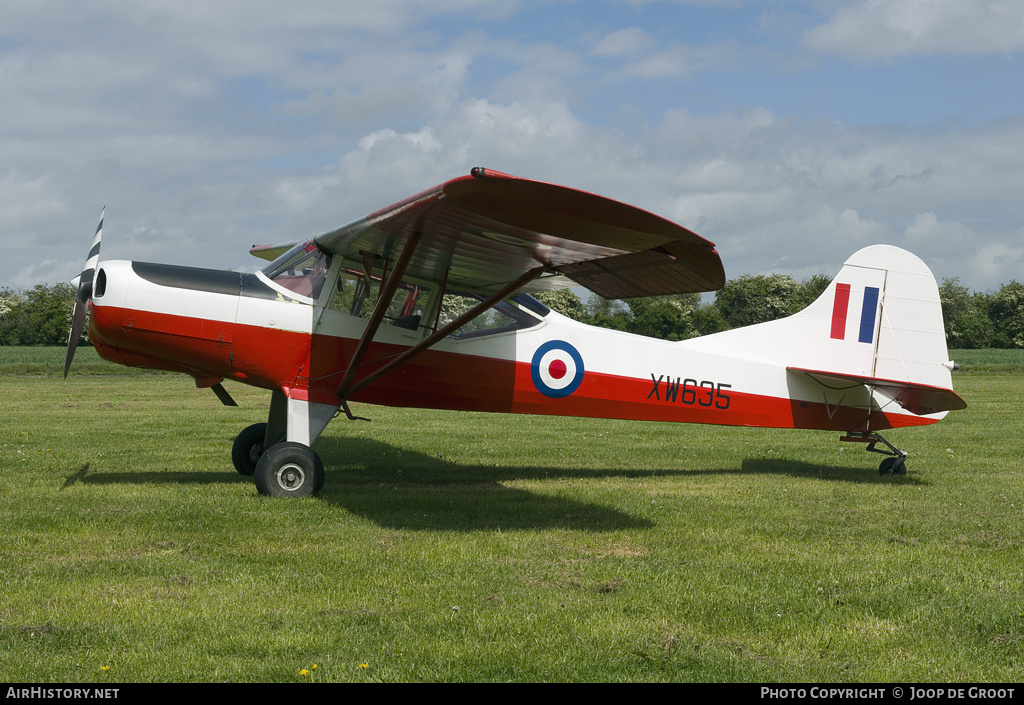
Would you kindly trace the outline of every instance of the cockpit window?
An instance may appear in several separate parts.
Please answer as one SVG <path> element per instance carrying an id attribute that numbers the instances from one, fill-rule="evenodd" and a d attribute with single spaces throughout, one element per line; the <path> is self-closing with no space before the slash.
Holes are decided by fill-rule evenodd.
<path id="1" fill-rule="evenodd" d="M 277 284 L 295 293 L 315 300 L 319 298 L 327 273 L 331 265 L 331 257 L 318 249 L 311 240 L 296 246 L 275 260 L 263 270 L 264 274 Z"/>
<path id="2" fill-rule="evenodd" d="M 397 285 L 395 293 L 382 317 L 385 324 L 426 334 L 445 326 L 481 303 L 487 297 L 446 289 L 438 313 L 438 289 L 433 283 L 402 279 Z M 337 280 L 332 286 L 331 300 L 326 304 L 329 311 L 336 311 L 363 318 L 369 318 L 381 294 L 381 284 L 387 275 L 387 264 L 378 259 L 367 258 L 362 265 L 346 259 L 341 259 Z M 457 340 L 466 339 L 529 328 L 541 323 L 551 309 L 527 294 L 520 294 L 498 303 L 464 324 L 448 337 Z"/>

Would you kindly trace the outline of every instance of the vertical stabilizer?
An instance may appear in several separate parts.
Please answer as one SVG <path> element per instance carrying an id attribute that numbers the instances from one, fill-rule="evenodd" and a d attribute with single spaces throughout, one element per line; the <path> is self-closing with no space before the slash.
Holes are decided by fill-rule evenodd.
<path id="1" fill-rule="evenodd" d="M 823 295 L 806 310 L 787 320 L 793 328 L 790 334 L 806 336 L 808 341 L 823 341 L 792 353 L 786 369 L 809 374 L 820 383 L 827 384 L 827 379 L 858 383 L 871 390 L 878 408 L 891 411 L 891 401 L 917 416 L 931 416 L 967 406 L 952 390 L 951 363 L 948 358 L 939 292 L 933 274 L 920 259 L 905 250 L 890 246 L 873 246 L 861 250 L 850 257 Z"/>
<path id="2" fill-rule="evenodd" d="M 920 384 L 941 387 L 951 387 L 951 379 L 939 291 L 932 273 L 922 261 L 908 252 L 892 247 L 885 247 L 881 254 L 888 269 L 878 337 L 874 377 L 910 381 Z M 863 253 L 873 257 L 875 248 L 869 248 L 854 255 L 851 261 Z"/>
<path id="3" fill-rule="evenodd" d="M 917 256 L 896 247 L 879 245 L 862 249 L 850 257 L 822 295 L 804 310 L 787 318 L 686 341 L 690 349 L 763 366 L 765 370 L 778 366 L 793 374 L 788 392 L 790 399 L 814 402 L 825 396 L 828 409 L 841 403 L 892 412 L 894 405 L 917 416 L 930 416 L 966 406 L 953 390 L 938 288 L 930 270 Z M 868 391 L 873 401 L 855 401 L 852 390 L 845 398 L 839 390 L 853 388 L 853 384 Z M 827 389 L 836 390 L 836 400 L 828 397 Z"/>
<path id="4" fill-rule="evenodd" d="M 826 314 L 829 334 L 825 345 L 808 351 L 814 359 L 790 365 L 886 380 L 894 380 L 929 386 L 950 388 L 951 380 L 939 292 L 933 275 L 924 262 L 910 252 L 891 246 L 879 245 L 863 249 L 851 256 L 826 292 L 799 317 Z"/>

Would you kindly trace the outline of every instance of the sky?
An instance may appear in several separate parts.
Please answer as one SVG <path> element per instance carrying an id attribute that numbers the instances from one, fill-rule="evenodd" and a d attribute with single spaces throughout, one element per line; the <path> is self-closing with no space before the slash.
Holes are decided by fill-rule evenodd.
<path id="1" fill-rule="evenodd" d="M 716 242 L 729 279 L 748 274 L 832 275 L 859 248 L 880 242 L 903 247 L 922 257 L 939 279 L 953 277 L 978 292 L 1024 277 L 1024 4 L 1017 0 L 817 0 L 762 2 L 739 0 L 367 0 L 363 1 L 165 0 L 7 1 L 0 10 L 0 289 L 71 280 L 83 266 L 101 208 L 107 206 L 101 259 L 131 259 L 253 272 L 266 263 L 247 254 L 250 245 L 294 241 L 328 231 L 478 166 L 589 191 L 651 210 Z"/>

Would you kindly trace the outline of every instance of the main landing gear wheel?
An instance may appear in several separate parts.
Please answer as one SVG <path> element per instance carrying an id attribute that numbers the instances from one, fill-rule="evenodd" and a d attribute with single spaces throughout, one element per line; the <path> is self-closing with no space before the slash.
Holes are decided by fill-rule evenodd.
<path id="1" fill-rule="evenodd" d="M 232 461 L 237 472 L 245 476 L 253 476 L 259 459 L 263 455 L 267 425 L 266 423 L 256 423 L 242 430 L 235 439 L 232 449 Z"/>
<path id="2" fill-rule="evenodd" d="M 325 476 L 323 463 L 314 451 L 301 443 L 289 442 L 281 442 L 270 447 L 260 456 L 255 469 L 255 482 L 258 492 L 262 495 L 283 498 L 300 498 L 318 493 L 323 487 Z"/>

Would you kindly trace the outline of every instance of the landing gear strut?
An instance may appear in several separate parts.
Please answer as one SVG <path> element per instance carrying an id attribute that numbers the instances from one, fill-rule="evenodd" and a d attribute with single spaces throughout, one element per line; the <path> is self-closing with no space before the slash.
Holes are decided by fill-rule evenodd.
<path id="1" fill-rule="evenodd" d="M 891 474 L 906 475 L 906 461 L 909 456 L 907 452 L 897 448 L 879 434 L 875 432 L 850 432 L 847 436 L 843 436 L 840 440 L 850 442 L 859 442 L 868 443 L 866 450 L 888 456 L 880 462 L 879 475 Z M 887 449 L 881 449 L 876 447 L 877 442 L 885 445 Z"/>
<path id="2" fill-rule="evenodd" d="M 319 457 L 310 447 L 338 410 L 339 406 L 288 397 L 278 389 L 272 393 L 267 422 L 254 424 L 242 430 L 235 439 L 232 450 L 232 460 L 235 468 L 242 475 L 253 476 L 257 490 L 261 495 L 285 498 L 298 498 L 316 494 L 322 489 L 325 481 L 324 465 Z"/>

